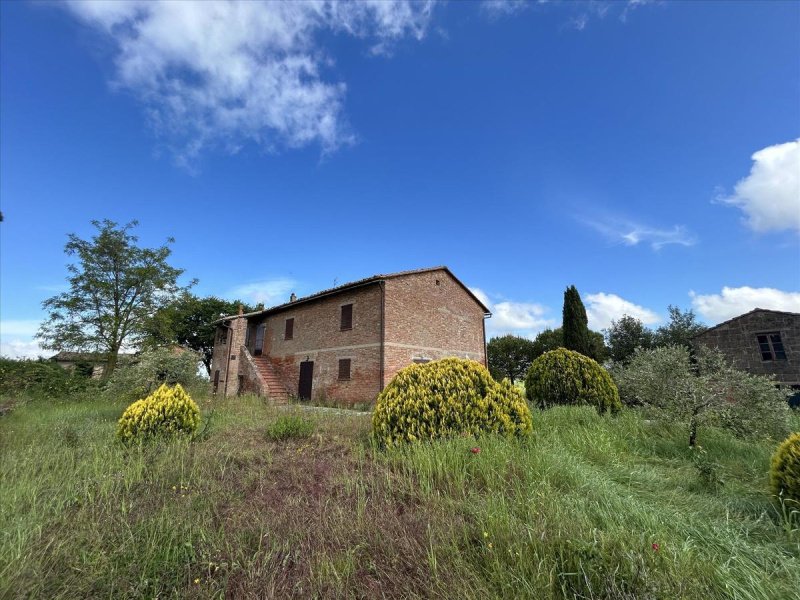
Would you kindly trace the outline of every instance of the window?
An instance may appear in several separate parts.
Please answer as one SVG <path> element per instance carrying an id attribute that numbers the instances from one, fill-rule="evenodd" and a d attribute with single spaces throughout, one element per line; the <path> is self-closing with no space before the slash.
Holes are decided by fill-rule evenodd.
<path id="1" fill-rule="evenodd" d="M 340 330 L 348 330 L 352 329 L 352 322 L 353 304 L 348 304 L 341 307 L 341 315 Z"/>
<path id="2" fill-rule="evenodd" d="M 349 380 L 351 377 L 351 359 L 339 359 L 339 367 L 338 380 Z"/>
<path id="3" fill-rule="evenodd" d="M 293 334 L 294 318 L 288 318 L 285 322 L 285 337 L 284 335 L 285 340 L 289 340 L 293 339 Z"/>
<path id="4" fill-rule="evenodd" d="M 756 335 L 761 355 L 762 361 L 783 360 L 787 360 L 784 346 L 779 332 L 771 332 Z"/>
<path id="5" fill-rule="evenodd" d="M 223 326 L 218 330 L 218 337 L 219 343 L 224 346 L 227 342 L 227 334 L 228 332 L 227 327 Z"/>

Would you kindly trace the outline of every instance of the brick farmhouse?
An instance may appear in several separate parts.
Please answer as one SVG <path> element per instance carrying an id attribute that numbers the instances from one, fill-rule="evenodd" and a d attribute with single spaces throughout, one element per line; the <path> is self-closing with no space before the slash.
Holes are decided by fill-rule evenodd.
<path id="1" fill-rule="evenodd" d="M 701 345 L 720 349 L 735 367 L 755 375 L 773 375 L 777 384 L 788 387 L 800 393 L 800 313 L 771 310 L 757 308 L 749 312 L 719 324 L 695 336 L 693 342 L 695 346 Z M 796 394 L 792 404 L 799 402 Z"/>
<path id="2" fill-rule="evenodd" d="M 471 359 L 486 365 L 485 318 L 491 315 L 487 307 L 444 266 L 384 275 L 378 275 L 299 298 L 292 297 L 288 303 L 250 313 L 224 317 L 218 321 L 212 363 L 212 379 L 215 392 L 230 396 L 245 392 L 257 393 L 278 402 L 286 402 L 290 396 L 348 405 L 373 402 L 378 394 L 397 372 L 407 365 L 453 356 Z"/>

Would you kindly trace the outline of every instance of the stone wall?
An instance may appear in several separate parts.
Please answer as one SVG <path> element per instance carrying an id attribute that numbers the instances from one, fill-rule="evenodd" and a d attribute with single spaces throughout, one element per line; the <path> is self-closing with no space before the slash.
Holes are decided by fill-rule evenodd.
<path id="1" fill-rule="evenodd" d="M 694 340 L 695 345 L 702 345 L 719 348 L 737 368 L 757 375 L 775 375 L 777 382 L 786 385 L 800 385 L 800 314 L 772 311 L 758 309 L 719 325 L 698 336 Z M 762 359 L 756 336 L 763 333 L 780 332 L 787 359 L 766 361 Z"/>

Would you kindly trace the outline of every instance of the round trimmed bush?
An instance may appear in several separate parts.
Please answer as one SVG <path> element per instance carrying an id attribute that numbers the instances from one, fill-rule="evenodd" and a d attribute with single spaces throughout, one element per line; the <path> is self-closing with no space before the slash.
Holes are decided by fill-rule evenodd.
<path id="1" fill-rule="evenodd" d="M 413 364 L 399 371 L 377 398 L 373 416 L 373 435 L 379 443 L 391 446 L 405 442 L 487 433 L 493 433 L 506 436 L 527 435 L 533 430 L 530 411 L 521 393 L 505 380 L 499 383 L 493 379 L 485 367 L 474 361 L 455 358 L 446 358 L 423 364 Z"/>
<path id="2" fill-rule="evenodd" d="M 136 401 L 127 408 L 118 422 L 117 437 L 125 443 L 143 440 L 160 435 L 192 434 L 196 432 L 200 423 L 200 412 L 197 404 L 193 401 L 180 384 L 170 387 L 165 384 L 159 387 L 154 393 L 144 399 Z"/>
<path id="3" fill-rule="evenodd" d="M 559 348 L 545 353 L 532 362 L 525 379 L 526 393 L 528 400 L 543 409 L 556 405 L 565 405 L 588 404 L 596 407 L 599 412 L 611 411 L 615 412 L 621 408 L 621 404 L 617 388 L 608 372 L 594 360 L 577 352 L 563 348 Z"/>
<path id="4" fill-rule="evenodd" d="M 794 503 L 800 503 L 800 433 L 794 433 L 780 444 L 772 458 L 771 464 L 770 477 L 772 490 L 775 495 L 780 495 L 783 499 L 792 501 Z"/>

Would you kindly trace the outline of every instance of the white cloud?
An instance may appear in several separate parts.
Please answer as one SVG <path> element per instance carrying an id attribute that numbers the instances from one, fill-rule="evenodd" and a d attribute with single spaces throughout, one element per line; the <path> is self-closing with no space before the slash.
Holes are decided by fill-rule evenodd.
<path id="1" fill-rule="evenodd" d="M 178 162 L 189 166 L 206 147 L 221 146 L 234 153 L 246 142 L 254 142 L 271 151 L 319 144 L 325 153 L 355 141 L 342 114 L 346 84 L 327 80 L 324 71 L 334 63 L 316 39 L 323 32 L 341 33 L 368 40 L 371 53 L 386 53 L 393 43 L 407 36 L 419 40 L 426 34 L 433 3 L 402 0 L 372 0 L 350 3 L 321 0 L 305 2 L 255 2 L 205 1 L 157 2 L 146 0 L 118 0 L 113 2 L 74 0 L 66 5 L 80 20 L 111 38 L 117 47 L 115 87 L 131 91 L 143 102 L 151 124 L 176 156 Z"/>
<path id="2" fill-rule="evenodd" d="M 255 303 L 262 303 L 267 307 L 282 304 L 289 301 L 290 294 L 296 289 L 297 281 L 287 278 L 277 278 L 279 279 L 268 280 L 257 282 L 253 282 L 236 286 L 224 295 L 228 298 L 239 299 Z"/>
<path id="3" fill-rule="evenodd" d="M 37 331 L 40 324 L 40 320 L 2 320 L 0 323 L 0 336 L 23 336 L 32 337 Z"/>
<path id="4" fill-rule="evenodd" d="M 9 340 L 3 339 L 0 343 L 0 356 L 10 358 L 36 358 L 40 356 L 48 357 L 54 352 L 42 349 L 36 341 L 15 338 Z"/>
<path id="5" fill-rule="evenodd" d="M 767 147 L 752 154 L 753 165 L 749 175 L 736 184 L 732 195 L 718 197 L 718 201 L 738 207 L 745 213 L 747 225 L 757 232 L 785 230 L 795 230 L 800 232 L 800 139 Z"/>
<path id="6" fill-rule="evenodd" d="M 721 294 L 700 295 L 691 290 L 690 295 L 693 307 L 704 319 L 713 324 L 727 320 L 757 308 L 769 309 L 800 313 L 800 292 L 789 292 L 771 288 L 755 288 L 744 286 L 739 288 L 723 287 Z"/>
<path id="7" fill-rule="evenodd" d="M 568 11 L 573 14 L 564 25 L 579 31 L 583 31 L 592 19 L 604 19 L 609 13 L 618 14 L 619 21 L 626 22 L 630 12 L 639 7 L 654 3 L 656 0 L 630 0 L 623 2 L 616 0 L 593 0 L 586 2 L 580 2 L 557 0 L 539 0 L 535 2 L 531 0 L 483 0 L 481 7 L 482 12 L 491 19 L 514 16 L 537 5 L 546 5 L 548 9 Z"/>
<path id="8" fill-rule="evenodd" d="M 613 320 L 619 320 L 622 316 L 627 315 L 640 320 L 646 325 L 652 325 L 661 321 L 661 317 L 653 311 L 624 299 L 617 295 L 601 292 L 594 294 L 586 295 L 586 310 L 590 329 L 598 331 L 608 328 Z"/>
<path id="9" fill-rule="evenodd" d="M 590 219 L 582 219 L 583 223 L 603 234 L 606 238 L 615 243 L 619 243 L 629 246 L 636 246 L 642 243 L 649 244 L 653 250 L 658 250 L 668 245 L 693 246 L 697 241 L 697 237 L 682 225 L 675 225 L 668 229 L 652 227 L 624 219 L 607 218 Z"/>
<path id="10" fill-rule="evenodd" d="M 514 302 L 505 300 L 497 302 L 492 302 L 487 294 L 479 288 L 469 288 L 492 313 L 492 317 L 486 320 L 486 339 L 510 333 L 533 339 L 537 333 L 547 328 L 555 328 L 560 324 L 546 316 L 548 308 L 537 303 Z"/>
<path id="11" fill-rule="evenodd" d="M 498 18 L 504 16 L 510 16 L 526 10 L 529 6 L 528 0 L 484 0 L 481 4 L 481 9 L 485 14 L 491 18 Z"/>

